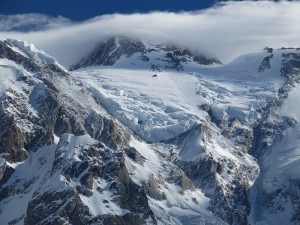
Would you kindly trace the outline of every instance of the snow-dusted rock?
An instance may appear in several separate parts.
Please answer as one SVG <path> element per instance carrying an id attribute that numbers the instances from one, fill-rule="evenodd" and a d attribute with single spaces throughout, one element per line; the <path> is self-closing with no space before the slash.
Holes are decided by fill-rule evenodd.
<path id="1" fill-rule="evenodd" d="M 300 115 L 298 111 L 300 54 L 296 49 L 283 49 L 244 55 L 223 66 L 218 61 L 172 45 L 152 44 L 126 37 L 117 37 L 102 43 L 90 54 L 73 67 L 75 71 L 69 72 L 54 59 L 26 42 L 11 40 L 0 40 L 0 222 L 6 224 L 105 224 L 131 225 L 152 224 L 164 225 L 201 224 L 299 224 L 299 151 L 299 125 Z"/>

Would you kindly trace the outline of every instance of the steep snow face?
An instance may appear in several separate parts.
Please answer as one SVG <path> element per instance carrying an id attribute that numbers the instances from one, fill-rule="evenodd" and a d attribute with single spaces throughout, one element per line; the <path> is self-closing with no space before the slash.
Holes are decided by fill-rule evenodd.
<path id="1" fill-rule="evenodd" d="M 299 187 L 300 173 L 299 175 L 300 163 L 300 127 L 299 123 L 300 119 L 299 109 L 300 87 L 298 83 L 295 88 L 289 93 L 289 96 L 281 107 L 277 111 L 278 114 L 283 117 L 288 117 L 296 120 L 294 126 L 285 129 L 275 143 L 263 157 L 260 162 L 261 168 L 261 173 L 259 178 L 252 191 L 252 196 L 256 199 L 253 203 L 253 221 L 262 224 L 299 224 L 299 201 L 300 203 Z M 259 192 L 264 197 L 257 197 Z"/>
<path id="2" fill-rule="evenodd" d="M 300 91 L 300 85 L 298 84 L 289 94 L 288 98 L 279 110 L 280 116 L 287 116 L 294 119 L 298 122 L 295 126 L 288 129 L 283 132 L 281 140 L 272 149 L 269 153 L 265 155 L 264 160 L 263 166 L 265 170 L 268 170 L 264 176 L 263 187 L 265 191 L 269 193 L 280 188 L 282 185 L 287 187 L 290 185 L 290 181 L 295 180 L 300 180 L 300 176 L 299 172 L 300 166 L 300 123 L 299 125 L 300 117 L 299 105 Z M 272 168 L 272 170 L 268 169 Z"/>
<path id="3" fill-rule="evenodd" d="M 290 186 L 291 181 L 300 179 L 299 171 L 300 167 L 300 141 L 299 137 L 300 131 L 300 126 L 296 124 L 296 126 L 285 131 L 283 134 L 282 140 L 266 155 L 263 164 L 263 169 L 267 172 L 264 174 L 263 187 L 267 193 L 271 193 L 283 186 L 287 188 Z M 273 168 L 270 170 L 271 166 Z"/>
<path id="4" fill-rule="evenodd" d="M 0 77 L 1 81 L 0 86 L 0 92 L 1 96 L 11 87 L 14 89 L 19 89 L 20 93 L 21 92 L 21 88 L 14 84 L 14 81 L 17 79 L 19 70 L 14 68 L 15 65 L 16 67 L 16 64 L 12 63 L 7 60 L 1 60 L 1 64 L 0 65 L 1 67 L 0 74 L 1 72 Z M 27 73 L 25 73 L 25 76 L 29 74 Z M 10 95 L 7 93 L 6 93 L 6 94 Z M 10 65 L 11 64 L 13 65 Z"/>
<path id="5" fill-rule="evenodd" d="M 46 146 L 47 147 L 42 148 L 34 154 L 32 154 L 31 158 L 27 160 L 20 164 L 12 165 L 8 164 L 14 167 L 15 170 L 12 176 L 8 182 L 1 186 L 2 191 L 10 188 L 15 190 L 8 198 L 1 199 L 0 206 L 0 215 L 1 223 L 5 224 L 9 224 L 9 222 L 14 221 L 16 225 L 20 225 L 24 224 L 24 217 L 25 217 L 29 201 L 31 201 L 33 197 L 35 192 L 43 188 L 40 186 L 47 183 L 52 185 L 57 186 L 58 180 L 52 180 L 53 184 L 48 180 L 51 170 L 54 159 L 56 145 Z"/>

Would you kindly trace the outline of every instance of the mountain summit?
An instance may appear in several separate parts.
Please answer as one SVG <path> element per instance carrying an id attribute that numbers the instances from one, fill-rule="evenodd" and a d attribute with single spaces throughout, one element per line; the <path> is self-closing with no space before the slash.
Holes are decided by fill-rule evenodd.
<path id="1" fill-rule="evenodd" d="M 219 60 L 214 58 L 209 58 L 197 53 L 194 53 L 190 50 L 186 48 L 182 48 L 172 44 L 149 44 L 137 39 L 121 36 L 116 37 L 108 38 L 107 40 L 101 43 L 89 54 L 78 63 L 72 66 L 70 70 L 74 70 L 90 66 L 110 66 L 114 65 L 119 66 L 124 66 L 124 64 L 130 64 L 134 67 L 143 65 L 148 67 L 154 71 L 159 71 L 165 69 L 171 69 L 179 71 L 184 70 L 184 65 L 190 63 L 194 63 L 202 65 L 222 64 Z"/>

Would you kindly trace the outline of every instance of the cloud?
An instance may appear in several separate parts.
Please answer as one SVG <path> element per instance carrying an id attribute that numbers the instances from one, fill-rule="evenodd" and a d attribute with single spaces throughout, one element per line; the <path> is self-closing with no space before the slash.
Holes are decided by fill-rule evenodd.
<path id="1" fill-rule="evenodd" d="M 74 22 L 66 18 L 60 16 L 56 17 L 47 16 L 42 14 L 30 13 L 31 14 L 27 14 L 5 15 L 0 15 L 0 31 L 13 31 L 26 32 L 39 31 L 52 29 L 56 29 L 61 27 L 65 27 L 70 25 Z"/>
<path id="2" fill-rule="evenodd" d="M 219 58 L 224 62 L 228 62 L 241 54 L 258 51 L 267 46 L 278 48 L 283 46 L 288 47 L 292 46 L 296 47 L 300 47 L 300 2 L 294 1 L 282 1 L 278 2 L 268 1 L 229 1 L 218 4 L 211 8 L 199 11 L 174 13 L 170 12 L 151 12 L 144 14 L 115 14 L 100 16 L 81 23 L 75 23 L 67 26 L 45 31 L 24 33 L 18 32 L 0 32 L 0 36 L 25 40 L 34 43 L 37 47 L 42 49 L 57 58 L 59 62 L 68 67 L 90 51 L 96 46 L 98 42 L 111 35 L 126 35 L 144 39 L 153 42 L 173 42 Z"/>

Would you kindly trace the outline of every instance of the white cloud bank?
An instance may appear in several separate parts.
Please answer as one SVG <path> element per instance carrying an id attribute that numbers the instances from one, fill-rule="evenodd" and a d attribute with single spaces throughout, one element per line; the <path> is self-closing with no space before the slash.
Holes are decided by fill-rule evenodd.
<path id="1" fill-rule="evenodd" d="M 200 11 L 175 13 L 169 12 L 152 12 L 144 14 L 132 14 L 126 15 L 120 14 L 116 14 L 101 16 L 85 22 L 55 29 L 45 31 L 24 33 L 8 32 L 0 32 L 0 36 L 8 38 L 14 38 L 28 41 L 33 43 L 38 47 L 57 58 L 59 62 L 68 67 L 90 51 L 99 41 L 108 36 L 122 34 L 136 37 L 156 42 L 173 42 L 217 57 L 224 62 L 228 62 L 239 55 L 245 53 L 258 51 L 267 46 L 278 48 L 283 46 L 288 47 L 300 47 L 300 2 L 294 1 L 282 1 L 278 2 L 266 1 L 241 1 L 237 2 L 232 1 L 219 4 L 209 9 Z"/>
<path id="2" fill-rule="evenodd" d="M 30 13 L 31 14 L 27 14 L 5 15 L 0 15 L 0 31 L 11 31 L 28 32 L 42 30 L 53 29 L 62 27 L 67 26 L 69 26 L 74 23 L 70 20 L 66 18 L 60 16 L 56 17 L 53 17 L 42 14 Z"/>

